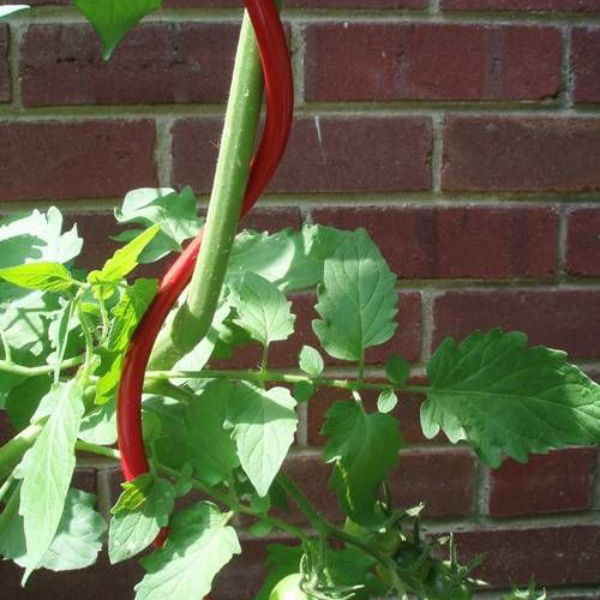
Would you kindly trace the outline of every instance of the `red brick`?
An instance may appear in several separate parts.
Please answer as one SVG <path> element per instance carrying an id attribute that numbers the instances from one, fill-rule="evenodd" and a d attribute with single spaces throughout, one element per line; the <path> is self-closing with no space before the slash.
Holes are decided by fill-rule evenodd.
<path id="1" fill-rule="evenodd" d="M 122 231 L 112 213 L 88 213 L 64 214 L 63 230 L 69 230 L 76 224 L 78 233 L 84 241 L 81 253 L 76 260 L 76 266 L 90 270 L 99 268 L 121 245 L 110 238 Z"/>
<path id="2" fill-rule="evenodd" d="M 472 510 L 475 479 L 475 460 L 470 451 L 463 449 L 445 449 L 432 451 L 405 451 L 401 453 L 398 465 L 390 475 L 390 486 L 395 507 L 412 507 L 423 501 L 425 505 L 424 515 L 435 518 L 470 514 Z M 287 460 L 285 470 L 313 503 L 329 518 L 338 522 L 343 519 L 343 515 L 335 499 L 335 495 L 328 484 L 332 466 L 324 463 L 321 457 L 316 455 L 296 455 Z M 306 523 L 302 515 L 294 511 L 294 521 L 298 523 Z"/>
<path id="3" fill-rule="evenodd" d="M 600 210 L 593 208 L 583 208 L 574 210 L 568 214 L 566 269 L 567 273 L 578 276 L 600 276 Z"/>
<path id="4" fill-rule="evenodd" d="M 432 144 L 430 120 L 422 118 L 390 117 L 318 117 L 297 119 L 284 159 L 269 189 L 270 192 L 331 192 L 358 191 L 379 192 L 427 190 L 431 185 L 430 153 Z M 180 119 L 173 127 L 173 144 L 174 178 L 176 185 L 191 184 L 197 192 L 207 192 L 211 185 L 220 135 L 221 121 L 217 119 Z"/>
<path id="5" fill-rule="evenodd" d="M 532 455 L 526 465 L 510 459 L 505 460 L 500 468 L 490 472 L 490 492 L 489 511 L 493 517 L 581 511 L 589 509 L 592 501 L 592 491 L 597 452 L 595 448 L 572 448 L 553 452 L 547 455 Z"/>
<path id="6" fill-rule="evenodd" d="M 510 118 L 455 117 L 447 120 L 444 130 L 444 141 L 443 188 L 448 191 L 524 191 L 528 192 L 559 191 L 582 192 L 600 189 L 600 120 L 584 119 Z"/>
<path id="7" fill-rule="evenodd" d="M 75 471 L 71 485 L 71 486 L 84 491 L 95 494 L 97 493 L 97 472 L 95 468 L 85 467 L 78 467 Z"/>
<path id="8" fill-rule="evenodd" d="M 599 12 L 600 10 L 597 0 L 441 0 L 441 7 L 445 9 L 470 10 L 499 10 L 522 11 L 557 11 L 580 12 Z"/>
<path id="9" fill-rule="evenodd" d="M 13 428 L 10 422 L 8 415 L 4 410 L 0 410 L 0 446 L 10 440 L 16 433 Z"/>
<path id="10" fill-rule="evenodd" d="M 556 95 L 560 88 L 561 42 L 559 29 L 544 27 L 486 27 L 471 25 L 407 24 L 351 24 L 333 23 L 308 26 L 306 33 L 306 56 L 305 60 L 306 100 L 313 101 L 399 100 L 404 99 L 429 100 L 538 100 Z"/>
<path id="11" fill-rule="evenodd" d="M 475 206 L 448 208 L 410 205 L 401 207 L 394 206 L 378 207 L 332 207 L 315 209 L 311 212 L 315 222 L 347 229 L 366 227 L 394 272 L 406 279 L 465 278 L 495 279 L 502 278 L 546 278 L 555 275 L 557 260 L 557 213 L 553 208 L 530 206 L 510 208 Z"/>
<path id="12" fill-rule="evenodd" d="M 155 133 L 153 122 L 147 120 L 134 121 L 28 122 L 0 124 L 0 178 L 3 182 L 0 194 L 0 201 L 37 200 L 63 200 L 106 197 L 121 197 L 129 190 L 138 187 L 152 187 L 157 185 L 154 153 Z"/>
<path id="13" fill-rule="evenodd" d="M 291 228 L 295 230 L 300 230 L 302 223 L 302 218 L 299 209 L 295 208 L 280 208 L 264 207 L 256 206 L 240 224 L 240 229 L 252 229 L 258 231 L 266 231 L 270 233 L 274 233 L 285 228 Z"/>
<path id="14" fill-rule="evenodd" d="M 566 351 L 574 358 L 598 358 L 600 354 L 600 342 L 597 333 L 600 329 L 600 292 L 595 290 L 499 290 L 495 291 L 456 291 L 448 292 L 436 298 L 434 304 L 434 348 L 446 335 L 460 339 L 477 329 L 486 330 L 498 326 L 505 330 L 519 330 L 527 333 L 531 344 L 541 344 Z"/>
<path id="15" fill-rule="evenodd" d="M 572 34 L 571 66 L 574 77 L 574 88 L 573 97 L 576 102 L 600 102 L 600 28 L 590 29 L 575 28 Z"/>
<path id="16" fill-rule="evenodd" d="M 147 24 L 136 28 L 118 47 L 110 61 L 102 60 L 100 41 L 92 28 L 86 25 L 39 25 L 29 27 L 25 36 L 21 62 L 22 92 L 24 105 L 31 106 L 84 104 L 108 104 L 219 103 L 224 101 L 229 84 L 238 29 L 238 25 L 197 23 L 169 24 Z"/>
<path id="17" fill-rule="evenodd" d="M 594 525 L 517 529 L 487 529 L 455 533 L 455 538 L 459 551 L 459 558 L 464 562 L 469 560 L 480 554 L 485 554 L 483 565 L 473 572 L 474 576 L 489 582 L 494 587 L 509 587 L 511 583 L 526 586 L 532 576 L 538 586 L 555 585 L 580 585 L 600 583 L 600 571 L 598 567 L 600 560 L 600 526 Z"/>
<path id="18" fill-rule="evenodd" d="M 106 552 L 102 552 L 99 562 L 95 565 L 86 569 L 74 571 L 55 572 L 43 569 L 34 572 L 24 590 L 19 583 L 24 571 L 9 561 L 0 561 L 0 577 L 3 587 L 3 596 L 11 600 L 33 600 L 39 598 L 59 598 L 63 600 L 101 600 L 108 597 L 114 600 L 128 600 L 133 597 L 133 586 L 143 578 L 143 570 L 134 559 L 111 567 Z"/>
<path id="19" fill-rule="evenodd" d="M 0 102 L 6 102 L 10 101 L 11 94 L 10 73 L 8 59 L 9 31 L 7 25 L 0 25 Z"/>

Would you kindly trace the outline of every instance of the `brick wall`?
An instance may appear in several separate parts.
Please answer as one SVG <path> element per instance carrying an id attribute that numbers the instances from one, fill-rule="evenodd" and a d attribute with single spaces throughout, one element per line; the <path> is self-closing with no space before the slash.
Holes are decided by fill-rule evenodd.
<path id="1" fill-rule="evenodd" d="M 351 228 L 366 226 L 401 279 L 400 333 L 386 348 L 368 355 L 372 365 L 393 349 L 419 366 L 442 338 L 496 325 L 528 331 L 532 341 L 566 349 L 592 373 L 600 367 L 600 27 L 600 0 L 288 0 L 286 14 L 295 66 L 297 115 L 288 154 L 251 224 L 271 228 L 309 221 Z M 91 265 L 110 253 L 111 209 L 129 189 L 141 186 L 192 184 L 200 195 L 209 191 L 240 13 L 237 0 L 165 0 L 166 10 L 129 35 L 109 64 L 102 63 L 98 40 L 64 0 L 56 0 L 0 29 L 0 199 L 2 212 L 56 203 L 91 241 L 83 257 Z M 600 598 L 600 491 L 595 448 L 573 448 L 533 458 L 526 466 L 508 461 L 494 473 L 479 465 L 468 449 L 422 439 L 418 423 L 419 397 L 406 396 L 397 409 L 408 445 L 393 481 L 394 494 L 404 503 L 426 502 L 428 528 L 435 533 L 454 529 L 464 558 L 488 552 L 479 574 L 492 584 L 491 597 L 512 582 L 524 584 L 532 574 L 559 599 Z M 98 567 L 78 574 L 37 574 L 24 593 L 12 568 L 0 565 L 3 599 L 132 599 L 131 586 L 141 576 L 134 564 L 116 567 L 109 576 L 105 557 Z M 327 471 L 318 461 L 322 415 L 336 395 L 319 394 L 309 405 L 289 469 L 333 519 L 339 514 L 326 485 Z M 251 599 L 264 567 L 264 540 L 245 540 L 245 552 L 219 580 L 213 600 Z M 102 509 L 118 491 L 119 471 L 87 460 L 80 475 L 82 485 L 98 490 Z M 274 354 L 279 365 L 294 364 L 299 346 L 311 340 L 312 297 L 297 296 L 294 308 L 305 325 L 293 341 Z"/>

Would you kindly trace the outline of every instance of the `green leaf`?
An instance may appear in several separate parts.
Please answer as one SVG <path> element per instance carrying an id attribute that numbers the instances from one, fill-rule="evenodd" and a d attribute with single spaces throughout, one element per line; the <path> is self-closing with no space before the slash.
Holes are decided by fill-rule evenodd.
<path id="1" fill-rule="evenodd" d="M 392 411 L 396 407 L 398 400 L 397 396 L 393 390 L 383 390 L 380 394 L 378 398 L 377 405 L 379 412 L 384 413 L 388 413 Z"/>
<path id="2" fill-rule="evenodd" d="M 315 308 L 323 320 L 313 320 L 313 328 L 325 350 L 335 358 L 352 361 L 361 361 L 366 348 L 386 342 L 391 338 L 396 328 L 394 319 L 396 312 L 397 294 L 395 288 L 396 276 L 391 272 L 378 250 L 365 231 L 361 229 L 348 236 L 332 257 L 325 261 L 324 278 L 324 285 L 319 288 L 319 301 Z"/>
<path id="3" fill-rule="evenodd" d="M 299 366 L 301 370 L 311 377 L 316 377 L 320 376 L 324 368 L 324 363 L 319 351 L 310 346 L 304 345 L 300 351 L 299 360 Z"/>
<path id="4" fill-rule="evenodd" d="M 48 569 L 55 571 L 82 569 L 94 564 L 102 546 L 102 540 L 106 527 L 104 520 L 94 509 L 96 499 L 94 495 L 72 488 L 68 492 L 63 512 L 56 535 L 39 566 Z"/>
<path id="5" fill-rule="evenodd" d="M 519 461 L 525 461 L 530 452 L 543 452 L 571 444 L 587 444 L 600 442 L 600 387 L 575 366 L 568 363 L 564 352 L 539 346 L 527 347 L 527 336 L 519 332 L 502 333 L 498 328 L 486 333 L 476 332 L 457 344 L 451 337 L 444 340 L 432 357 L 428 365 L 428 375 L 431 387 L 421 409 L 421 420 L 425 436 L 432 438 L 441 428 L 453 443 L 465 438 L 484 461 L 494 467 L 499 466 L 503 453 Z"/>
<path id="6" fill-rule="evenodd" d="M 204 598 L 210 591 L 213 579 L 223 566 L 228 563 L 234 554 L 239 554 L 241 550 L 235 530 L 227 525 L 229 516 L 223 514 L 213 505 L 203 502 L 175 515 L 167 543 L 161 548 L 141 561 L 147 572 L 143 580 L 135 588 L 136 593 L 135 600 L 188 600 L 194 598 Z"/>
<path id="7" fill-rule="evenodd" d="M 385 366 L 386 374 L 390 382 L 400 386 L 404 386 L 408 378 L 410 371 L 410 364 L 404 359 L 397 355 L 393 355 L 388 358 Z"/>
<path id="8" fill-rule="evenodd" d="M 262 586 L 254 600 L 268 600 L 272 590 L 279 581 L 288 575 L 299 572 L 300 568 L 300 564 L 303 554 L 302 546 L 289 546 L 281 544 L 269 544 L 267 547 L 268 557 L 266 562 L 269 568 L 268 574 L 264 581 Z"/>
<path id="9" fill-rule="evenodd" d="M 159 225 L 154 225 L 138 235 L 130 242 L 115 252 L 113 256 L 106 261 L 103 267 L 100 271 L 96 270 L 89 273 L 88 277 L 88 281 L 93 284 L 102 285 L 106 284 L 110 285 L 118 282 L 125 277 L 138 266 L 138 257 L 147 245 L 149 244 L 159 231 Z"/>
<path id="10" fill-rule="evenodd" d="M 231 311 L 231 307 L 225 299 L 216 309 L 211 326 L 205 336 L 195 347 L 192 351 L 187 354 L 174 365 L 174 370 L 183 371 L 198 371 L 204 368 L 212 355 L 220 334 L 223 329 L 223 324 L 225 320 L 229 315 Z M 183 380 L 190 387 L 195 390 L 200 388 L 204 384 L 203 380 L 196 378 Z"/>
<path id="11" fill-rule="evenodd" d="M 130 481 L 123 482 L 121 486 L 123 489 L 116 503 L 110 511 L 112 515 L 117 515 L 122 512 L 129 512 L 134 511 L 143 505 L 147 500 L 154 481 L 153 475 L 149 473 L 145 473 Z"/>
<path id="12" fill-rule="evenodd" d="M 190 461 L 189 446 L 187 441 L 186 408 L 179 402 L 165 397 L 155 396 L 144 398 L 143 409 L 159 417 L 162 428 L 162 434 L 154 443 L 155 457 L 160 463 L 180 471 Z"/>
<path id="13" fill-rule="evenodd" d="M 236 447 L 231 431 L 224 428 L 227 416 L 227 403 L 232 390 L 231 384 L 225 380 L 213 380 L 201 392 L 198 399 L 186 406 L 186 419 L 187 433 L 186 440 L 189 444 L 190 460 L 197 476 L 202 482 L 211 487 L 223 481 L 227 481 L 231 473 L 239 464 L 236 452 Z"/>
<path id="14" fill-rule="evenodd" d="M 108 551 L 111 565 L 128 559 L 145 549 L 153 542 L 162 527 L 166 526 L 174 506 L 175 490 L 173 486 L 168 480 L 158 479 L 151 483 L 149 491 L 146 486 L 146 479 L 137 489 L 145 488 L 133 499 L 133 492 L 128 500 L 121 501 L 123 494 L 113 509 L 113 517 L 110 522 Z M 128 509 L 129 505 L 136 507 L 133 511 Z"/>
<path id="15" fill-rule="evenodd" d="M 49 547 L 56 533 L 63 511 L 65 500 L 75 465 L 74 447 L 84 410 L 83 399 L 83 389 L 74 379 L 66 383 L 61 383 L 53 388 L 56 401 L 54 410 L 48 419 L 34 445 L 27 451 L 19 468 L 24 475 L 21 491 L 19 512 L 23 517 L 28 556 L 24 582 L 37 566 Z"/>
<path id="16" fill-rule="evenodd" d="M 55 262 L 63 264 L 78 256 L 82 248 L 83 240 L 78 235 L 76 225 L 67 232 L 62 234 L 63 218 L 59 210 L 54 207 L 50 207 L 46 214 L 36 210 L 27 215 L 18 215 L 5 218 L 0 221 L 0 267 L 12 266 L 32 262 Z"/>
<path id="17" fill-rule="evenodd" d="M 16 12 L 31 8 L 29 5 L 6 5 L 0 7 L 0 20 Z"/>
<path id="18" fill-rule="evenodd" d="M 108 60 L 117 45 L 127 32 L 131 29 L 146 15 L 160 8 L 161 0 L 73 0 L 76 6 L 92 24 L 102 41 L 104 48 L 104 58 Z"/>
<path id="19" fill-rule="evenodd" d="M 106 528 L 105 520 L 93 509 L 97 498 L 93 495 L 70 487 L 67 494 L 63 511 L 56 534 L 48 550 L 37 567 L 58 571 L 82 569 L 95 563 L 102 546 L 102 538 Z M 6 558 L 13 560 L 17 565 L 25 567 L 27 554 L 26 550 L 23 518 L 16 512 L 17 507 L 15 504 L 15 513 L 0 532 L 0 553 Z"/>
<path id="20" fill-rule="evenodd" d="M 69 271 L 61 263 L 39 262 L 0 269 L 0 278 L 14 285 L 28 289 L 39 290 L 54 292 L 62 292 L 67 290 L 72 287 L 75 283 Z"/>
<path id="21" fill-rule="evenodd" d="M 305 381 L 301 381 L 294 384 L 293 387 L 292 394 L 298 403 L 308 402 L 313 395 L 315 391 L 315 387 L 312 383 Z"/>
<path id="22" fill-rule="evenodd" d="M 148 188 L 138 189 L 130 192 L 125 196 L 122 207 L 115 209 L 115 217 L 119 223 L 135 223 L 146 228 L 154 224 L 159 226 L 160 230 L 156 236 L 144 249 L 139 258 L 139 263 L 148 263 L 156 261 L 173 251 L 182 251 L 182 242 L 196 236 L 203 221 L 197 215 L 197 201 L 190 187 L 186 187 L 179 193 L 169 188 L 152 189 Z M 137 231 L 126 230 L 114 238 L 120 241 L 129 241 Z"/>
<path id="23" fill-rule="evenodd" d="M 293 441 L 298 419 L 294 410 L 296 402 L 287 389 L 278 387 L 265 390 L 248 383 L 241 383 L 231 388 L 229 420 L 234 426 L 233 433 L 241 466 L 260 496 L 265 496 L 283 461 Z"/>
<path id="24" fill-rule="evenodd" d="M 116 418 L 116 399 L 113 400 L 99 406 L 85 415 L 82 421 L 79 434 L 79 439 L 92 444 L 111 446 L 117 441 Z"/>
<path id="25" fill-rule="evenodd" d="M 118 304 L 111 310 L 114 317 L 106 346 L 97 350 L 102 362 L 96 372 L 100 377 L 96 389 L 96 404 L 104 404 L 111 399 L 120 380 L 123 361 L 130 340 L 135 329 L 155 295 L 157 287 L 157 280 L 140 278 L 131 286 L 126 287 Z"/>
<path id="26" fill-rule="evenodd" d="M 6 397 L 6 410 L 14 427 L 19 430 L 23 429 L 28 426 L 42 398 L 50 391 L 52 380 L 48 375 L 42 375 L 40 376 L 27 378 L 23 383 L 17 385 L 10 390 Z M 4 373 L 2 379 L 6 379 Z"/>
<path id="27" fill-rule="evenodd" d="M 232 304 L 237 309 L 238 317 L 233 321 L 248 332 L 252 338 L 259 342 L 264 346 L 268 346 L 271 342 L 285 340 L 293 333 L 295 317 L 290 311 L 291 304 L 277 287 L 262 277 L 249 271 L 242 279 L 240 284 L 232 292 Z"/>
<path id="28" fill-rule="evenodd" d="M 333 404 L 326 414 L 326 420 L 322 430 L 323 435 L 329 438 L 324 450 L 324 457 L 327 462 L 335 462 L 335 469 L 331 479 L 331 483 L 342 505 L 352 520 L 362 525 L 376 523 L 375 504 L 379 487 L 390 471 L 397 463 L 401 441 L 397 420 L 389 415 L 376 413 L 368 415 L 358 403 L 350 401 L 341 401 Z"/>
<path id="29" fill-rule="evenodd" d="M 280 289 L 286 292 L 310 288 L 323 281 L 324 260 L 332 255 L 349 233 L 332 228 L 316 225 L 303 227 L 300 232 L 286 229 L 270 234 L 265 232 L 243 231 L 236 237 L 229 261 L 226 282 L 231 285 L 236 280 L 242 277 L 248 272 L 253 272 L 272 282 Z"/>

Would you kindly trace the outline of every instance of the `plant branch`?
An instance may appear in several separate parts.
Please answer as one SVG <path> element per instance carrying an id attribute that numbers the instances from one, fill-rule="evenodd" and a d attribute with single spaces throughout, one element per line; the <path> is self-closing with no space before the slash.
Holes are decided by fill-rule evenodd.
<path id="1" fill-rule="evenodd" d="M 43 365 L 31 367 L 21 365 L 5 360 L 0 360 L 0 371 L 30 377 L 39 375 L 50 374 L 55 370 L 56 366 L 54 365 Z M 85 356 L 81 355 L 62 361 L 59 369 L 64 370 L 79 366 L 85 362 Z"/>
<path id="2" fill-rule="evenodd" d="M 253 151 L 260 112 L 263 86 L 260 60 L 250 19 L 245 12 L 242 25 L 227 108 L 212 192 L 207 214 L 202 247 L 189 288 L 189 292 L 185 302 L 177 311 L 170 327 L 165 328 L 159 336 L 149 362 L 149 368 L 154 369 L 170 368 L 183 356 L 191 351 L 206 334 L 211 324 L 221 290 L 230 252 L 237 229 Z"/>
<path id="3" fill-rule="evenodd" d="M 358 379 L 347 379 L 323 377 L 314 378 L 304 375 L 284 373 L 273 371 L 215 370 L 206 369 L 198 371 L 171 371 L 167 370 L 147 371 L 146 376 L 149 380 L 182 379 L 230 379 L 241 380 L 259 383 L 276 382 L 292 384 L 299 383 L 310 383 L 317 386 L 328 387 L 351 390 L 367 390 L 380 391 L 393 389 L 406 392 L 421 393 L 427 393 L 430 386 L 399 386 L 389 383 L 381 383 L 369 382 Z"/>
<path id="4" fill-rule="evenodd" d="M 8 477 L 23 455 L 25 451 L 29 449 L 34 443 L 42 429 L 41 425 L 30 425 L 19 433 L 0 448 L 0 480 Z"/>

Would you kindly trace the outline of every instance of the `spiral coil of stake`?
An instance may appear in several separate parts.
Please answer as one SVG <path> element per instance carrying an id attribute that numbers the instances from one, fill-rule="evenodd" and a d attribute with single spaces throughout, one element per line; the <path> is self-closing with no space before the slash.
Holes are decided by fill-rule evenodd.
<path id="1" fill-rule="evenodd" d="M 202 245 L 203 231 L 201 230 L 161 279 L 157 293 L 133 334 L 124 362 L 117 400 L 117 429 L 122 471 L 126 480 L 130 481 L 150 470 L 142 437 L 141 400 L 145 373 L 156 338 L 166 318 L 190 280 Z M 293 109 L 293 86 L 290 59 L 284 30 L 277 10 L 273 0 L 243 0 L 253 28 L 258 47 L 263 74 L 267 110 L 263 134 L 257 151 L 252 161 L 243 203 L 241 217 L 245 216 L 254 205 L 272 177 L 282 157 L 290 132 Z M 156 542 L 159 546 L 165 539 L 164 529 Z"/>

